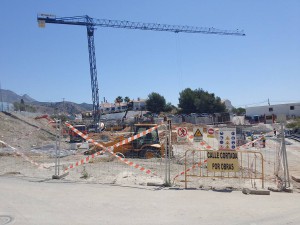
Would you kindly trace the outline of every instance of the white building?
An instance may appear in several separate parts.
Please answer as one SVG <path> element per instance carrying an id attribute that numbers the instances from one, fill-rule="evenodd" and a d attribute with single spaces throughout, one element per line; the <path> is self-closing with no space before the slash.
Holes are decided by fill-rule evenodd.
<path id="1" fill-rule="evenodd" d="M 137 100 L 132 100 L 133 104 L 133 110 L 138 110 L 136 111 L 141 110 L 146 110 L 146 101 L 147 100 L 138 98 Z"/>
<path id="2" fill-rule="evenodd" d="M 128 106 L 126 102 L 119 103 L 115 103 L 101 102 L 100 107 L 101 114 L 106 114 L 115 113 L 124 112 L 127 110 Z M 133 111 L 147 110 L 146 109 L 146 100 L 145 100 L 138 98 L 138 100 L 132 100 L 133 104 L 132 112 Z M 88 117 L 92 117 L 92 111 L 82 112 L 83 117 L 87 118 Z"/>
<path id="3" fill-rule="evenodd" d="M 122 112 L 126 111 L 127 107 L 127 103 L 122 102 L 122 103 L 118 104 L 120 103 L 101 103 L 100 106 L 101 113 L 107 114 L 106 113 Z"/>
<path id="4" fill-rule="evenodd" d="M 246 116 L 251 116 L 251 117 L 255 116 L 272 115 L 277 115 L 275 116 L 281 115 L 285 115 L 288 117 L 300 117 L 300 103 L 288 103 L 286 104 L 268 105 L 264 106 L 248 107 L 246 109 Z"/>

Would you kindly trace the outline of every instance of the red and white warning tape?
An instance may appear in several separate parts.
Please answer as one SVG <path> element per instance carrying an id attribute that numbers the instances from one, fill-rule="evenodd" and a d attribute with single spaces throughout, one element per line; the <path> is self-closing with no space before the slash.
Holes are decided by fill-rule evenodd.
<path id="1" fill-rule="evenodd" d="M 11 146 L 5 142 L 4 141 L 0 141 L 0 143 L 4 144 L 3 145 L 8 147 L 12 149 L 16 154 L 17 155 L 19 155 L 24 159 L 34 165 L 39 167 L 40 168 L 46 168 L 43 165 L 36 162 L 31 159 L 22 152 L 21 152 L 12 146 Z"/>
<path id="2" fill-rule="evenodd" d="M 249 142 L 248 142 L 245 144 L 237 147 L 236 150 L 242 150 L 240 149 L 250 145 L 255 143 L 256 142 L 260 141 L 262 139 L 260 138 L 257 139 L 253 141 Z"/>
<path id="3" fill-rule="evenodd" d="M 173 180 L 173 184 L 174 183 L 176 179 L 180 176 L 181 176 L 190 171 L 193 169 L 197 168 L 195 167 L 200 167 L 202 164 L 207 162 L 207 160 L 202 161 L 204 162 L 199 162 L 194 164 L 193 166 L 189 168 L 185 171 L 183 171 L 175 176 Z M 203 141 L 201 142 L 200 143 L 200 144 L 202 148 L 202 149 L 206 150 L 210 150 L 213 148 L 209 145 L 204 141 Z"/>
<path id="4" fill-rule="evenodd" d="M 207 159 L 202 162 L 204 163 L 200 162 L 196 163 L 191 167 L 189 168 L 185 171 L 183 171 L 175 176 L 173 180 L 173 184 L 174 183 L 176 179 L 180 176 L 181 176 L 190 171 L 196 168 L 196 167 L 200 167 L 202 164 L 207 163 Z"/>
<path id="5" fill-rule="evenodd" d="M 92 139 L 75 128 L 70 124 L 66 122 L 66 126 L 68 127 L 74 132 L 79 135 L 86 140 L 98 146 L 99 147 L 103 148 L 103 150 L 85 158 L 86 159 L 82 159 L 74 164 L 72 164 L 64 170 L 65 172 L 70 169 L 74 168 L 74 166 L 78 166 L 88 162 L 91 159 L 95 157 L 95 156 L 107 151 L 119 160 L 126 164 L 135 168 L 147 174 L 150 174 L 157 175 L 157 174 L 148 169 L 126 159 L 119 156 L 115 153 L 113 152 L 114 148 L 121 146 L 141 137 L 146 135 L 146 134 L 150 133 L 159 127 L 159 125 L 158 125 L 131 137 L 125 140 L 119 142 L 110 147 L 106 147 Z"/>

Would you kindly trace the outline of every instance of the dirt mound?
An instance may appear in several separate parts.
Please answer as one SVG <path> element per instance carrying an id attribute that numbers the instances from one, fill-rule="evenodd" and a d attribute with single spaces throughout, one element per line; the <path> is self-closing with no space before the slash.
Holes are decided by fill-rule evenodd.
<path id="1" fill-rule="evenodd" d="M 14 147 L 24 149 L 30 149 L 33 147 L 45 145 L 51 143 L 55 140 L 55 129 L 48 125 L 47 121 L 40 120 L 36 120 L 32 117 L 24 116 L 20 114 L 16 113 L 9 114 L 5 114 L 1 112 L 0 115 L 0 139 L 6 143 Z"/>

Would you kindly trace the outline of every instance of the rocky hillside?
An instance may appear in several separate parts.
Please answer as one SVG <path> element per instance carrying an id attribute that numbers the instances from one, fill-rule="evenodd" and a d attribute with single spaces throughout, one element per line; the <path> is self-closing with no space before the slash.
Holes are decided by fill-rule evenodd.
<path id="1" fill-rule="evenodd" d="M 92 104 L 83 103 L 79 104 L 71 102 L 40 102 L 32 98 L 28 95 L 27 94 L 21 95 L 19 95 L 12 91 L 8 90 L 0 89 L 0 102 L 17 103 L 15 102 L 20 103 L 22 98 L 25 104 L 26 105 L 33 106 L 36 110 L 36 112 L 45 113 L 50 114 L 63 112 L 71 114 L 74 114 L 79 113 L 83 111 L 87 111 L 92 110 Z"/>
<path id="2" fill-rule="evenodd" d="M 31 103 L 37 101 L 29 96 L 30 95 L 25 94 L 21 96 L 12 91 L 8 90 L 0 89 L 0 101 L 11 103 L 18 102 L 20 102 L 22 98 L 24 101 L 25 102 Z"/>

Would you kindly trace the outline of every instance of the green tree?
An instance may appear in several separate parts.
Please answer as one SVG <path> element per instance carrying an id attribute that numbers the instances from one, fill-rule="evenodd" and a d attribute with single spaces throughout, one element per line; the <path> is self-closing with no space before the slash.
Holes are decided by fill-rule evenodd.
<path id="1" fill-rule="evenodd" d="M 164 112 L 172 112 L 172 110 L 176 109 L 176 107 L 169 102 L 165 105 Z"/>
<path id="2" fill-rule="evenodd" d="M 20 102 L 15 102 L 13 103 L 14 107 L 15 112 L 16 111 L 20 111 L 35 112 L 37 111 L 36 107 L 32 105 L 29 105 L 25 104 L 24 100 L 22 98 Z"/>
<path id="3" fill-rule="evenodd" d="M 179 106 L 181 109 L 183 113 L 189 113 L 196 112 L 195 99 L 196 97 L 194 91 L 193 91 L 189 88 L 187 88 L 178 94 L 180 95 L 179 99 Z M 199 101 L 198 104 L 201 104 Z"/>
<path id="4" fill-rule="evenodd" d="M 209 113 L 224 112 L 226 111 L 226 107 L 224 103 L 222 103 L 220 98 L 216 97 L 214 93 L 210 93 L 201 89 L 192 90 L 189 88 L 187 88 L 178 94 L 180 95 L 179 99 L 179 106 L 181 109 L 183 113 Z"/>
<path id="5" fill-rule="evenodd" d="M 120 96 L 118 96 L 115 100 L 115 102 L 120 104 L 121 103 L 123 102 L 123 98 Z"/>
<path id="6" fill-rule="evenodd" d="M 231 112 L 239 116 L 245 114 L 246 112 L 245 108 L 244 108 L 238 107 L 240 108 L 234 108 L 230 111 L 233 111 Z"/>
<path id="7" fill-rule="evenodd" d="M 20 111 L 25 111 L 25 103 L 23 99 L 21 99 L 20 104 Z"/>
<path id="8" fill-rule="evenodd" d="M 33 112 L 33 113 L 37 111 L 35 107 L 31 105 L 25 105 L 25 109 L 27 109 L 25 111 L 29 112 Z"/>
<path id="9" fill-rule="evenodd" d="M 123 101 L 123 98 L 120 96 L 118 96 L 115 100 L 115 102 L 119 104 L 119 108 L 120 110 L 120 105 Z"/>
<path id="10" fill-rule="evenodd" d="M 16 102 L 14 102 L 13 105 L 14 105 L 14 109 L 15 111 L 19 111 L 20 109 L 20 103 Z"/>
<path id="11" fill-rule="evenodd" d="M 166 106 L 166 101 L 164 97 L 157 93 L 153 92 L 149 94 L 147 99 L 146 102 L 146 107 L 150 112 L 159 114 L 159 113 L 164 111 Z"/>
<path id="12" fill-rule="evenodd" d="M 124 102 L 128 103 L 129 101 L 130 103 L 130 98 L 127 96 L 124 98 Z"/>

